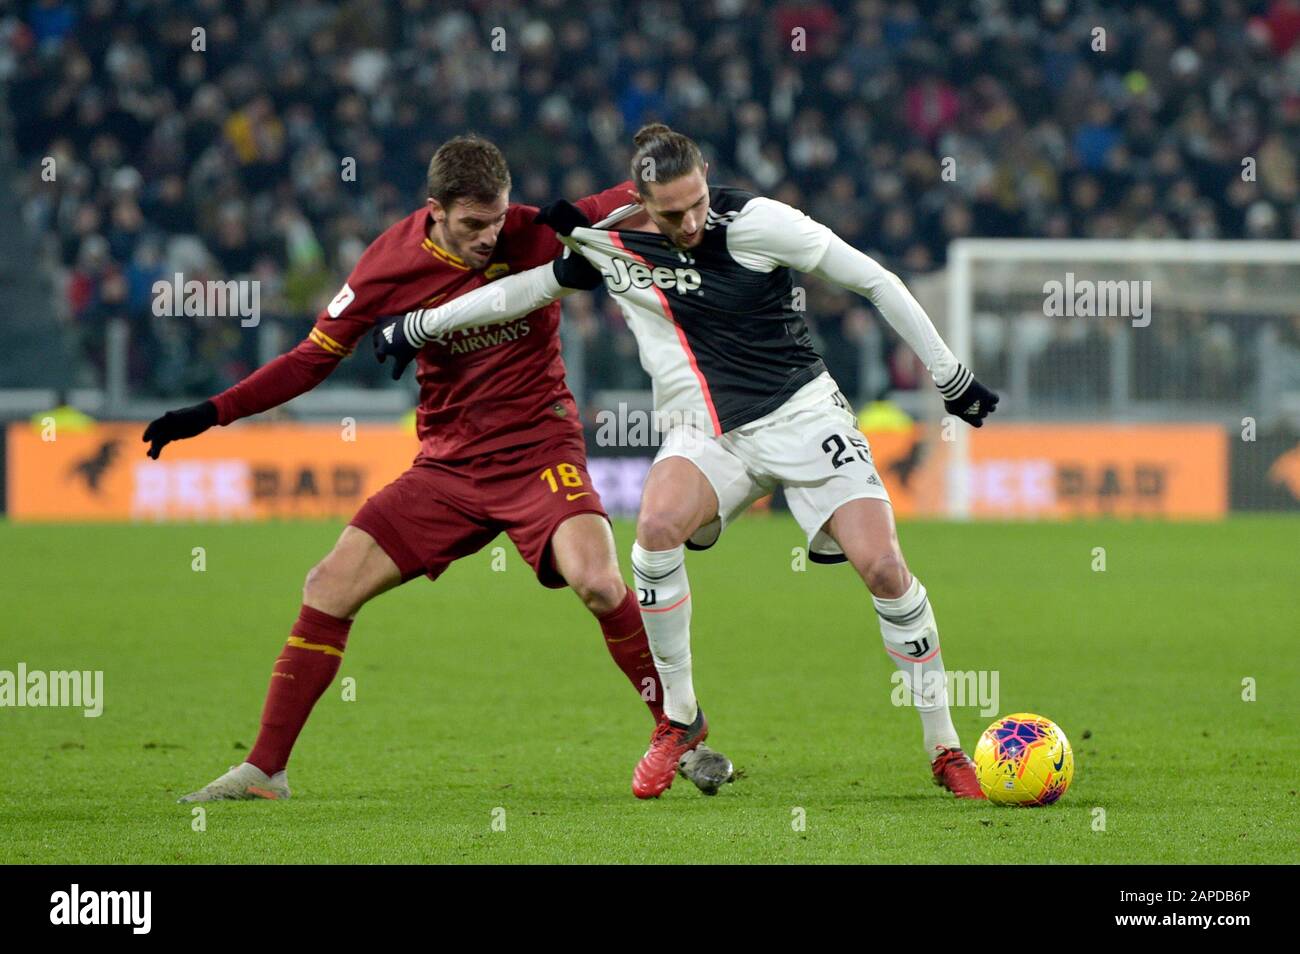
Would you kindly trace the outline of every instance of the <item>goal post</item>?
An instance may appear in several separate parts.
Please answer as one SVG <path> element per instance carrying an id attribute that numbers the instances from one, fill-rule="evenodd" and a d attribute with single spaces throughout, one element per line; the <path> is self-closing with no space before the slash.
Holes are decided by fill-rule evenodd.
<path id="1" fill-rule="evenodd" d="M 955 355 L 1003 398 L 986 431 L 1010 424 L 1148 426 L 1198 423 L 1230 428 L 1251 420 L 1262 429 L 1300 420 L 1300 242 L 1256 241 L 961 239 L 948 246 L 946 313 L 934 317 Z M 949 433 L 943 452 L 943 515 L 960 520 L 976 515 L 979 484 L 973 456 L 982 434 L 960 426 Z"/>

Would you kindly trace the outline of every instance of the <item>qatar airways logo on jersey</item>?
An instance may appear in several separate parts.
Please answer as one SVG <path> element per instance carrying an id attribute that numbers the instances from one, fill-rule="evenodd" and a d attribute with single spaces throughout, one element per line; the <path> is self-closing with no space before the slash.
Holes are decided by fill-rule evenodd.
<path id="1" fill-rule="evenodd" d="M 470 327 L 434 336 L 429 343 L 446 348 L 449 354 L 456 355 L 473 352 L 515 341 L 528 335 L 532 329 L 527 318 L 522 318 L 510 323 Z"/>
<path id="2" fill-rule="evenodd" d="M 611 262 L 611 274 L 606 275 L 606 285 L 609 291 L 616 293 L 626 292 L 631 288 L 647 289 L 653 286 L 664 290 L 674 289 L 680 294 L 698 291 L 702 285 L 701 273 L 696 268 L 657 266 L 653 267 L 639 262 L 629 262 L 620 258 L 613 258 Z"/>

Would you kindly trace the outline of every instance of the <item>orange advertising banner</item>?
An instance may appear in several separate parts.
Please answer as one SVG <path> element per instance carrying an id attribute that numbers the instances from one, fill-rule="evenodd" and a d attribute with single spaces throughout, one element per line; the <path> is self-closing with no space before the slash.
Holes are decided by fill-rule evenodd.
<path id="1" fill-rule="evenodd" d="M 337 425 L 255 424 L 213 429 L 197 439 L 170 443 L 157 461 L 147 458 L 141 437 L 143 423 L 101 424 L 78 432 L 59 431 L 55 440 L 43 440 L 42 430 L 27 424 L 12 424 L 7 431 L 8 514 L 11 519 L 84 521 L 233 520 L 312 517 L 351 517 L 366 498 L 409 467 L 420 448 L 414 434 L 396 425 L 358 425 L 353 436 Z"/>
<path id="2" fill-rule="evenodd" d="M 1229 463 L 1226 431 L 1215 425 L 1002 424 L 995 422 L 968 435 L 971 455 L 964 475 L 972 516 L 1009 519 L 1107 516 L 1217 519 L 1227 513 Z M 868 433 L 876 465 L 900 516 L 942 514 L 948 480 L 963 478 L 952 466 L 951 446 L 938 439 L 935 429 L 918 427 L 910 431 Z"/>
<path id="3" fill-rule="evenodd" d="M 353 436 L 336 425 L 250 424 L 210 430 L 197 440 L 170 443 L 158 462 L 145 457 L 141 423 L 100 424 L 47 441 L 39 428 L 20 423 L 7 428 L 8 517 L 28 521 L 234 520 L 312 517 L 350 518 L 366 498 L 408 468 L 419 450 L 413 433 L 397 425 L 358 425 Z M 970 433 L 970 460 L 964 476 L 974 517 L 1030 520 L 1090 516 L 1218 518 L 1228 509 L 1228 449 L 1226 432 L 1214 425 L 1098 425 L 996 424 Z M 949 480 L 959 479 L 950 450 L 933 428 L 921 427 L 868 433 L 875 462 L 900 516 L 942 516 Z M 595 458 L 589 463 L 593 479 L 611 513 L 634 513 L 653 446 L 641 457 Z"/>
<path id="4" fill-rule="evenodd" d="M 1227 514 L 1229 465 L 1226 431 L 1216 425 L 1097 425 L 1012 425 L 985 427 L 972 435 L 971 469 L 967 479 L 972 515 L 981 517 L 1052 517 L 1109 516 L 1217 519 Z"/>

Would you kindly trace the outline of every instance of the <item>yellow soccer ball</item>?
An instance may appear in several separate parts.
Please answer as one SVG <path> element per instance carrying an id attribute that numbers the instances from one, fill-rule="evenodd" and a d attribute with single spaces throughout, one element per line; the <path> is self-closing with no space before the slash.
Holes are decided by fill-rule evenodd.
<path id="1" fill-rule="evenodd" d="M 1026 807 L 1048 805 L 1058 801 L 1071 784 L 1074 772 L 1073 752 L 1067 737 L 1053 721 L 1039 715 L 1028 713 L 1016 713 L 999 719 L 988 727 L 978 741 L 973 757 L 980 785 L 988 800 L 994 804 Z"/>

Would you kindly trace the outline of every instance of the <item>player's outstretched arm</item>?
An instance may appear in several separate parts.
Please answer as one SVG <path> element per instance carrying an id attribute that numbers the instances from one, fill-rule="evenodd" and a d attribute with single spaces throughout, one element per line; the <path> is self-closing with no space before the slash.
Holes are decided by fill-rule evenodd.
<path id="1" fill-rule="evenodd" d="M 973 374 L 961 366 L 933 325 L 927 314 L 898 277 L 796 208 L 770 198 L 756 197 L 750 201 L 727 229 L 728 248 L 734 258 L 747 267 L 766 272 L 781 265 L 815 275 L 869 299 L 921 359 L 945 398 L 945 408 L 977 428 L 997 405 L 998 396 L 974 380 Z"/>
<path id="2" fill-rule="evenodd" d="M 492 282 L 441 305 L 380 319 L 373 333 L 374 350 L 379 363 L 393 358 L 392 378 L 398 380 L 407 365 L 430 340 L 457 330 L 515 320 L 578 290 L 591 290 L 603 283 L 602 275 L 579 252 L 566 244 L 562 253 L 550 262 Z M 568 236 L 575 227 L 591 225 L 585 214 L 577 205 L 561 200 L 540 209 L 533 223 L 548 226 L 561 236 Z"/>
<path id="3" fill-rule="evenodd" d="M 944 397 L 945 409 L 975 427 L 981 427 L 984 419 L 995 410 L 999 396 L 975 380 L 973 373 L 959 363 L 939 334 L 926 312 L 898 277 L 870 257 L 831 233 L 825 250 L 812 273 L 869 299 L 921 359 Z"/>
<path id="4" fill-rule="evenodd" d="M 602 282 L 601 274 L 579 254 L 566 249 L 564 254 L 552 262 L 497 280 L 466 293 L 441 306 L 414 310 L 401 315 L 380 318 L 372 335 L 376 358 L 381 363 L 393 357 L 392 378 L 397 381 L 409 363 L 428 342 L 456 330 L 511 321 L 524 316 L 578 290 L 594 288 Z"/>
<path id="5" fill-rule="evenodd" d="M 440 305 L 379 319 L 372 337 L 377 361 L 393 360 L 392 377 L 396 381 L 424 345 L 435 338 L 461 329 L 513 321 L 578 290 L 593 290 L 603 282 L 602 274 L 582 256 L 576 245 L 567 239 L 574 228 L 590 226 L 592 217 L 600 218 L 599 227 L 612 225 L 639 211 L 629 181 L 600 193 L 572 202 L 557 200 L 537 210 L 531 224 L 538 227 L 534 251 L 543 253 L 533 261 L 552 256 L 557 248 L 556 235 L 565 247 L 550 262 L 495 281 Z"/>
<path id="6" fill-rule="evenodd" d="M 282 404 L 313 388 L 327 377 L 349 350 L 316 328 L 311 335 L 292 350 L 275 358 L 227 390 L 199 404 L 167 412 L 146 426 L 142 440 L 151 445 L 145 453 L 157 460 L 163 448 L 172 441 L 194 437 L 219 424 L 224 425 Z"/>
<path id="7" fill-rule="evenodd" d="M 162 448 L 172 441 L 194 437 L 202 433 L 218 423 L 218 413 L 215 405 L 210 399 L 198 404 L 175 410 L 171 410 L 150 423 L 143 433 L 142 440 L 151 445 L 146 452 L 148 456 L 155 460 L 159 458 Z"/>

